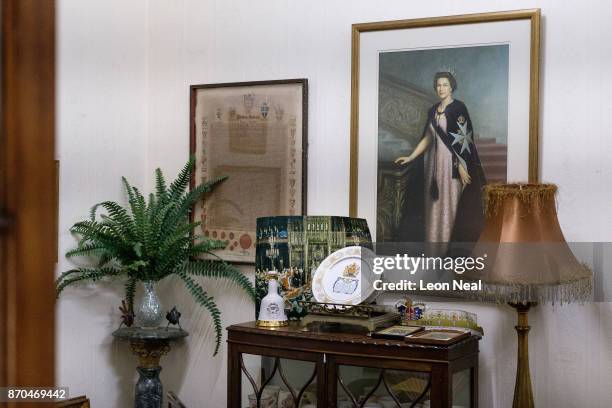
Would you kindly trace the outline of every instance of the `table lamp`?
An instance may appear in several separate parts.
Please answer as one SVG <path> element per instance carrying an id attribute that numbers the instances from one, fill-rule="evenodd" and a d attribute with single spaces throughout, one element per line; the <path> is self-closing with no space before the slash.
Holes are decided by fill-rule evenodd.
<path id="1" fill-rule="evenodd" d="M 551 184 L 492 184 L 484 187 L 486 219 L 483 231 L 474 249 L 475 255 L 487 254 L 486 266 L 477 276 L 483 283 L 484 296 L 500 302 L 506 302 L 518 311 L 518 323 L 515 327 L 518 334 L 518 351 L 517 372 L 513 408 L 528 408 L 534 406 L 528 359 L 528 310 L 539 302 L 553 302 L 563 303 L 588 300 L 592 291 L 592 273 L 589 268 L 577 261 L 566 242 L 558 222 L 555 202 L 556 186 Z"/>

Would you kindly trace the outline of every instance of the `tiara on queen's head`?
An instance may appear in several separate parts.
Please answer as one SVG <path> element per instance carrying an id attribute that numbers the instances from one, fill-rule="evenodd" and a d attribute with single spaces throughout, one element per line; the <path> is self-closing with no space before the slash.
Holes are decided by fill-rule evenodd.
<path id="1" fill-rule="evenodd" d="M 455 77 L 456 77 L 456 74 L 455 69 L 450 66 L 439 66 L 437 72 L 448 72 Z"/>

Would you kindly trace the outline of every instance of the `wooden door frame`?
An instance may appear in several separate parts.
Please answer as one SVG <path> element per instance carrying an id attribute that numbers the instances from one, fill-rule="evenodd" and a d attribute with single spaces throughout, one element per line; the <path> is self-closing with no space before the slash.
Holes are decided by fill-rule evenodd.
<path id="1" fill-rule="evenodd" d="M 0 268 L 0 386 L 53 386 L 55 382 L 55 302 L 54 280 L 57 236 L 54 225 L 57 217 L 55 171 L 55 2 L 51 0 L 1 0 L 1 24 L 0 179 L 0 213 L 6 221 L 1 229 Z"/>

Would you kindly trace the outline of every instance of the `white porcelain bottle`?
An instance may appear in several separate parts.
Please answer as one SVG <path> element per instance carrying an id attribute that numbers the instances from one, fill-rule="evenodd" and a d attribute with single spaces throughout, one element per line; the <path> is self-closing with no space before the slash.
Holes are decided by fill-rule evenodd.
<path id="1" fill-rule="evenodd" d="M 288 320 L 285 314 L 284 305 L 284 299 L 278 294 L 278 273 L 274 270 L 268 272 L 267 278 L 268 280 L 268 293 L 261 301 L 259 313 L 259 318 L 257 321 L 257 326 L 266 327 L 279 327 L 288 325 Z"/>

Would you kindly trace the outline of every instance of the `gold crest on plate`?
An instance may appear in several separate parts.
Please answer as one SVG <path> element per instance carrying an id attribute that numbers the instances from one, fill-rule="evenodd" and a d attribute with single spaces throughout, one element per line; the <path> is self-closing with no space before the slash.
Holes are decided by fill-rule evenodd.
<path id="1" fill-rule="evenodd" d="M 359 269 L 358 265 L 354 262 L 351 264 L 346 266 L 342 274 L 344 278 L 348 278 L 350 277 L 354 278 L 359 273 Z"/>

